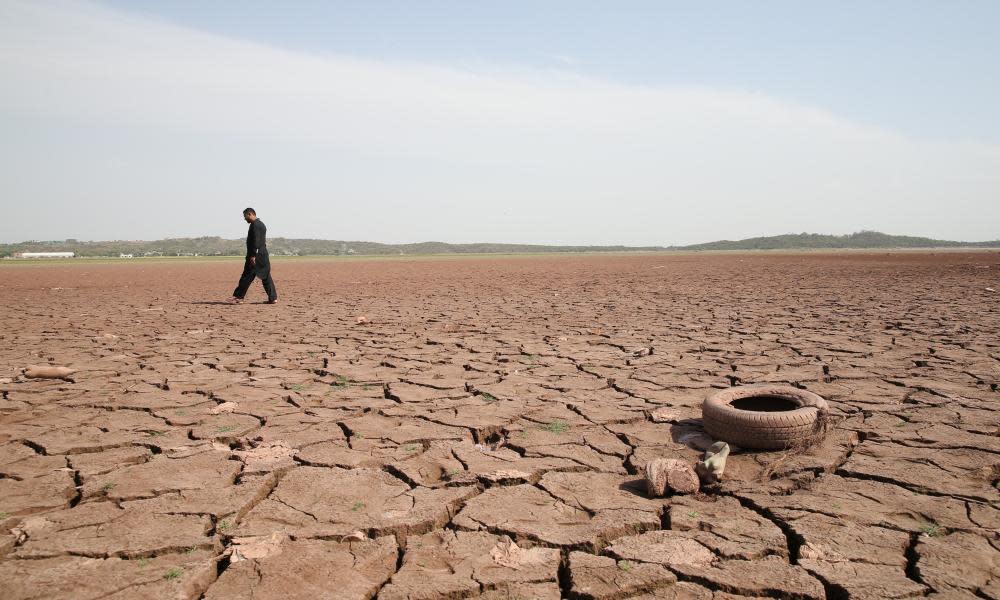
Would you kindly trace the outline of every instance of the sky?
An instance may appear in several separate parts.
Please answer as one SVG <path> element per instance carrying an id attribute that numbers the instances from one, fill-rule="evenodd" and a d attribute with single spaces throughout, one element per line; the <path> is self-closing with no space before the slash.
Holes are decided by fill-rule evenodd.
<path id="1" fill-rule="evenodd" d="M 73 238 L 91 240 L 208 236 L 241 237 L 246 230 L 240 212 L 254 206 L 272 236 L 404 243 L 421 241 L 574 244 L 672 245 L 800 232 L 843 234 L 864 229 L 976 242 L 1000 238 L 1000 2 L 990 1 L 697 2 L 641 1 L 324 1 L 114 0 L 94 2 L 0 0 L 0 242 Z"/>

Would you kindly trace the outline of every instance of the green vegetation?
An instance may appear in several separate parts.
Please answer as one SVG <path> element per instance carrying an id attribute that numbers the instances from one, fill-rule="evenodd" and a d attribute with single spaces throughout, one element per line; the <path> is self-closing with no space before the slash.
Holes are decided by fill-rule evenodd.
<path id="1" fill-rule="evenodd" d="M 691 251 L 716 250 L 861 249 L 969 247 L 1000 247 L 1000 240 L 985 242 L 960 242 L 919 237 L 890 235 L 873 231 L 863 231 L 841 236 L 804 233 L 752 238 L 736 241 L 724 240 L 685 246 L 559 246 L 485 243 L 455 244 L 428 242 L 409 244 L 383 244 L 374 242 L 308 239 L 272 238 L 267 241 L 272 256 L 395 256 L 497 254 L 542 254 L 608 252 L 653 252 L 671 250 Z M 121 254 L 131 254 L 136 257 L 206 257 L 243 256 L 245 247 L 243 238 L 230 240 L 216 237 L 166 239 L 153 241 L 99 241 L 89 242 L 72 239 L 53 241 L 30 241 L 11 244 L 0 244 L 0 258 L 23 252 L 75 252 L 78 257 L 117 257 Z"/>
<path id="2" fill-rule="evenodd" d="M 105 483 L 101 488 L 102 491 L 106 493 L 110 491 L 116 487 L 116 483 L 108 482 L 110 483 Z"/>
<path id="3" fill-rule="evenodd" d="M 546 431 L 551 433 L 560 434 L 566 431 L 569 427 L 568 423 L 562 420 L 557 419 L 545 424 L 542 428 Z"/>
<path id="4" fill-rule="evenodd" d="M 7 512 L 0 511 L 0 520 L 5 519 L 9 516 L 9 513 Z"/>
<path id="5" fill-rule="evenodd" d="M 619 560 L 617 564 L 619 569 L 625 572 L 630 572 L 634 566 L 631 562 L 624 560 Z"/>
<path id="6" fill-rule="evenodd" d="M 483 392 L 481 396 L 485 402 L 490 403 L 496 402 L 497 398 L 491 394 Z"/>
<path id="7" fill-rule="evenodd" d="M 218 427 L 217 431 L 220 433 L 224 433 L 233 431 L 234 427 L 230 425 L 225 425 L 227 426 L 222 426 Z"/>
<path id="8" fill-rule="evenodd" d="M 231 525 L 229 521 L 227 520 L 222 520 L 217 526 L 217 530 L 220 532 L 224 532 L 230 529 Z"/>
<path id="9" fill-rule="evenodd" d="M 184 570 L 179 567 L 175 567 L 168 570 L 164 575 L 164 579 L 168 580 L 173 580 L 179 578 L 182 574 Z"/>
<path id="10" fill-rule="evenodd" d="M 365 507 L 365 503 L 361 501 L 356 501 L 353 505 L 351 509 L 353 511 L 358 511 Z"/>
<path id="11" fill-rule="evenodd" d="M 402 451 L 409 453 L 415 452 L 423 447 L 419 444 L 411 443 L 402 447 Z"/>
<path id="12" fill-rule="evenodd" d="M 289 388 L 292 390 L 298 392 L 304 391 L 307 387 L 303 384 L 294 384 Z"/>
<path id="13" fill-rule="evenodd" d="M 146 558 L 139 558 L 137 562 L 139 568 L 145 568 L 148 564 L 150 559 Z"/>
<path id="14" fill-rule="evenodd" d="M 920 527 L 919 530 L 920 532 L 929 537 L 936 537 L 944 534 L 944 529 L 938 524 L 934 522 L 928 522 Z"/>

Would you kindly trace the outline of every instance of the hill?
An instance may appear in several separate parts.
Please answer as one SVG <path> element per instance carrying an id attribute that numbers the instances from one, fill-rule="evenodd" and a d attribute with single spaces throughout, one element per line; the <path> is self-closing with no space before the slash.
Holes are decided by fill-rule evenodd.
<path id="1" fill-rule="evenodd" d="M 985 247 L 994 248 L 1000 247 L 1000 240 L 985 242 L 967 242 L 940 240 L 923 237 L 892 235 L 874 231 L 862 231 L 841 236 L 803 233 L 751 238 L 735 241 L 725 240 L 685 246 L 670 246 L 668 250 L 703 251 L 738 250 L 784 250 L 807 249 L 879 249 Z"/>

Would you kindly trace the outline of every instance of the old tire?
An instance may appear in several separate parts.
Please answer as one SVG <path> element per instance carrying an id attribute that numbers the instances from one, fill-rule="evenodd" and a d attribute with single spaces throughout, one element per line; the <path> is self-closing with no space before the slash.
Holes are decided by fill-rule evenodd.
<path id="1" fill-rule="evenodd" d="M 713 394 L 706 399 L 702 408 L 704 429 L 712 437 L 740 447 L 760 449 L 783 449 L 814 440 L 824 432 L 827 402 L 817 394 L 789 386 L 777 385 L 753 385 L 725 389 Z M 754 402 L 775 405 L 756 410 L 749 410 L 733 405 Z"/>

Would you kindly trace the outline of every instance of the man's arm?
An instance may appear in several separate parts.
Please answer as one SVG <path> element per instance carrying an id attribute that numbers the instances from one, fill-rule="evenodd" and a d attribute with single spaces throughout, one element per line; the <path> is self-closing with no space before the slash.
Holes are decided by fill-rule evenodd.
<path id="1" fill-rule="evenodd" d="M 253 238 L 253 254 L 256 255 L 260 253 L 260 250 L 265 246 L 265 232 L 264 225 L 259 221 L 255 221 L 253 229 L 254 233 Z"/>
<path id="2" fill-rule="evenodd" d="M 250 262 L 255 265 L 256 261 L 256 257 L 265 242 L 263 224 L 256 220 L 251 226 L 252 232 L 252 246 L 250 256 Z"/>

